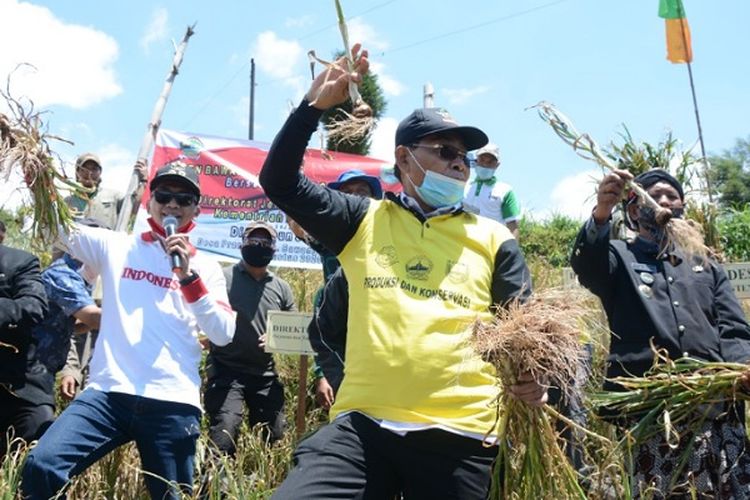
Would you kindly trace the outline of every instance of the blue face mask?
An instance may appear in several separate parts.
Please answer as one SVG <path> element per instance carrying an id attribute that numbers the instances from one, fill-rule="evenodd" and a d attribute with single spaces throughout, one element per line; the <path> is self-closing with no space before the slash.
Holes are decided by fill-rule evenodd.
<path id="1" fill-rule="evenodd" d="M 420 198 L 427 204 L 436 209 L 446 207 L 457 205 L 463 199 L 465 186 L 465 181 L 463 181 L 446 176 L 433 171 L 426 171 L 413 154 L 411 150 L 407 149 L 417 165 L 420 169 L 425 174 L 421 185 L 417 186 L 409 177 L 410 182 L 414 185 L 416 191 Z"/>
<path id="2" fill-rule="evenodd" d="M 496 168 L 492 168 L 484 167 L 476 165 L 474 168 L 477 179 L 483 180 L 487 180 L 493 178 L 495 173 Z"/>

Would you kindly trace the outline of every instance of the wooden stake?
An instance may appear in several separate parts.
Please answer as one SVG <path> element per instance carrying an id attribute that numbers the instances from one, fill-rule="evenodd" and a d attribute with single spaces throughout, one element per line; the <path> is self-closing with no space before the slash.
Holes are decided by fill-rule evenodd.
<path id="1" fill-rule="evenodd" d="M 308 360 L 308 355 L 300 355 L 298 385 L 296 419 L 296 432 L 298 440 L 305 432 L 305 418 L 306 408 L 307 386 Z"/>

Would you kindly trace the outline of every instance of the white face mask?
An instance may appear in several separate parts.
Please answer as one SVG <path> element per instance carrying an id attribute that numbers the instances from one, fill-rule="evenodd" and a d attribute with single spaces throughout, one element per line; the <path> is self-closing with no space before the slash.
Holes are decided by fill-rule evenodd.
<path id="1" fill-rule="evenodd" d="M 476 178 L 482 180 L 486 180 L 490 179 L 495 176 L 496 168 L 492 168 L 484 167 L 476 165 L 474 167 Z"/>

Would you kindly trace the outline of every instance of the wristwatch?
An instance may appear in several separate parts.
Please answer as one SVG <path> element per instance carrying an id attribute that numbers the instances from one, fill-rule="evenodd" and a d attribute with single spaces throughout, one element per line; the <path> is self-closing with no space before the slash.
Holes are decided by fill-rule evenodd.
<path id="1" fill-rule="evenodd" d="M 182 279 L 179 280 L 179 284 L 181 287 L 185 287 L 198 280 L 200 276 L 193 270 L 189 270 L 190 274 L 186 277 Z"/>

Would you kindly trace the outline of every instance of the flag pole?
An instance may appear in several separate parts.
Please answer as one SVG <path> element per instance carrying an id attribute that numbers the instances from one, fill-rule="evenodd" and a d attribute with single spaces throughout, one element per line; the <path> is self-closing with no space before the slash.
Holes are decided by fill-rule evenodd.
<path id="1" fill-rule="evenodd" d="M 681 34 L 683 42 L 683 46 L 687 48 L 690 52 L 690 57 L 686 57 L 686 63 L 689 77 L 689 81 L 698 133 L 699 142 L 701 150 L 701 160 L 703 164 L 704 173 L 709 201 L 712 204 L 713 198 L 709 172 L 701 123 L 691 63 L 692 57 L 692 48 L 689 44 L 686 28 L 686 19 L 684 10 L 681 0 L 678 4 L 678 8 L 680 19 Z"/>
<path id="2" fill-rule="evenodd" d="M 153 110 L 151 120 L 148 125 L 137 156 L 137 161 L 147 161 L 157 133 L 161 124 L 161 119 L 175 79 L 179 71 L 189 39 L 194 33 L 195 24 L 187 27 L 185 34 L 180 44 L 176 49 L 167 78 Z M 138 170 L 134 169 L 122 204 L 114 230 L 129 232 L 131 230 L 133 217 L 141 200 L 142 192 L 139 188 L 140 182 Z"/>

